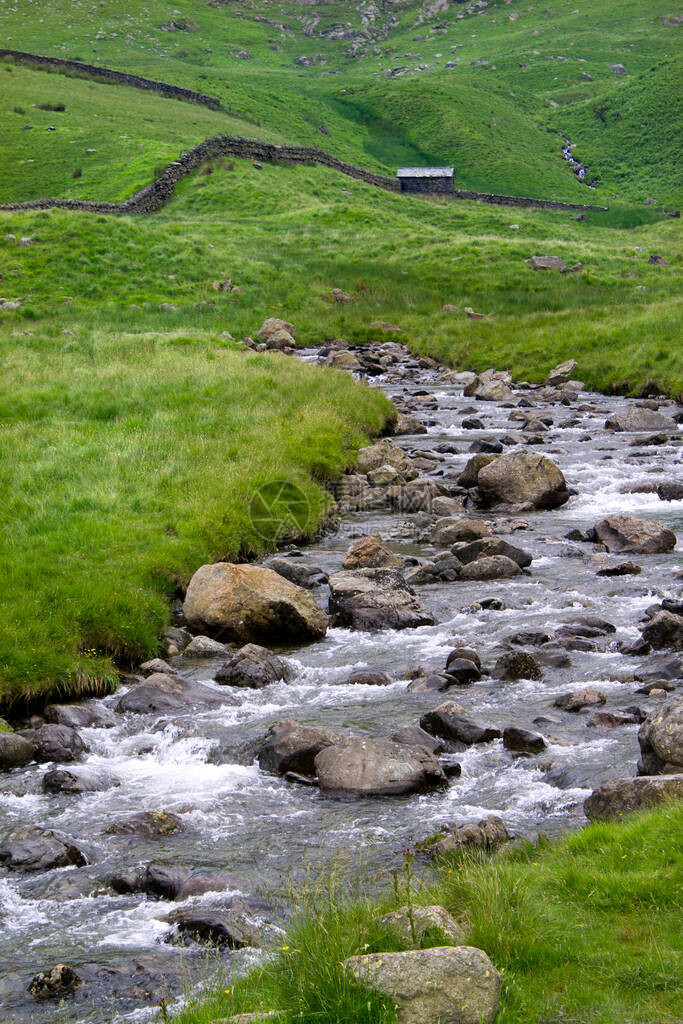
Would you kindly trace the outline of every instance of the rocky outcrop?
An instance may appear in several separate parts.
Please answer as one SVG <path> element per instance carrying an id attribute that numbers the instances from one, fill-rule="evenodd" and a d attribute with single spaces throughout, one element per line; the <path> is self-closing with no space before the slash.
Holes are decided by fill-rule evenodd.
<path id="1" fill-rule="evenodd" d="M 668 699 L 656 710 L 648 716 L 639 729 L 638 736 L 641 752 L 641 758 L 638 764 L 639 775 L 657 775 L 683 772 L 683 696 L 677 695 Z"/>
<path id="2" fill-rule="evenodd" d="M 478 472 L 477 485 L 483 502 L 489 507 L 501 504 L 522 506 L 534 509 L 556 509 L 569 500 L 569 494 L 565 478 L 557 466 L 546 456 L 527 451 L 515 451 L 498 457 Z"/>
<path id="3" fill-rule="evenodd" d="M 412 588 L 406 581 L 400 570 L 393 568 L 383 568 L 334 573 L 329 577 L 330 593 L 329 610 L 335 625 L 370 631 L 382 629 L 401 629 L 433 624 L 434 620 L 424 607 Z"/>
<path id="4" fill-rule="evenodd" d="M 655 521 L 643 519 L 627 514 L 619 514 L 607 517 L 596 524 L 594 528 L 595 538 L 606 546 L 608 551 L 617 552 L 651 554 L 672 551 L 676 545 L 676 536 L 672 531 Z"/>
<path id="5" fill-rule="evenodd" d="M 385 797 L 430 791 L 447 786 L 447 778 L 435 757 L 424 747 L 396 743 L 389 740 L 377 740 L 354 737 L 323 749 L 315 758 L 315 768 L 321 793 L 326 796 L 350 799 L 362 797 Z"/>
<path id="6" fill-rule="evenodd" d="M 584 812 L 590 820 L 617 819 L 628 813 L 647 809 L 668 801 L 683 799 L 683 774 L 665 776 L 625 778 L 604 784 L 592 793 L 584 802 Z"/>
<path id="7" fill-rule="evenodd" d="M 183 607 L 184 614 L 191 627 L 203 630 L 224 640 L 245 643 L 294 642 L 319 639 L 326 634 L 327 618 L 308 591 L 291 583 L 271 570 L 256 566 L 226 563 L 203 565 L 193 576 L 188 587 Z"/>
<path id="8" fill-rule="evenodd" d="M 510 841 L 512 837 L 509 833 L 503 821 L 499 817 L 492 815 L 481 820 L 475 825 L 474 823 L 446 825 L 439 837 L 435 837 L 436 841 L 430 839 L 419 845 L 422 850 L 430 856 L 435 859 L 463 849 L 487 851 L 494 850 L 499 846 Z"/>
<path id="9" fill-rule="evenodd" d="M 390 998 L 397 1009 L 397 1024 L 492 1024 L 497 1012 L 502 981 L 501 977 L 484 951 L 468 946 L 447 946 L 396 953 L 378 953 L 350 957 L 341 965 L 349 975 L 372 990 Z"/>

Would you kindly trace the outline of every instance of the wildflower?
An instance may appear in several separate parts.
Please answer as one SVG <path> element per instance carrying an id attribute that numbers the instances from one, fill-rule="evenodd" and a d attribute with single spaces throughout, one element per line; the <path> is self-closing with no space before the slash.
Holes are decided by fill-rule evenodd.
<path id="1" fill-rule="evenodd" d="M 289 945 L 286 945 L 280 948 L 283 951 L 289 951 L 290 947 Z"/>
<path id="2" fill-rule="evenodd" d="M 228 988 L 224 990 L 224 994 L 230 994 L 231 990 L 232 989 Z"/>

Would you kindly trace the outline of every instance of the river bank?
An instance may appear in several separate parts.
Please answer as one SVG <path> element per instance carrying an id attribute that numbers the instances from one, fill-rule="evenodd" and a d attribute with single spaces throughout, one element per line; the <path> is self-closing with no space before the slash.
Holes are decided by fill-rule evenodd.
<path id="1" fill-rule="evenodd" d="M 24 994 L 31 975 L 57 961 L 71 963 L 85 980 L 64 1010 L 76 1021 L 88 1005 L 106 1000 L 103 1021 L 162 995 L 172 998 L 184 978 L 203 973 L 206 946 L 177 945 L 179 913 L 225 915 L 238 899 L 247 918 L 287 927 L 289 886 L 332 866 L 351 879 L 360 869 L 381 874 L 401 866 L 401 852 L 447 825 L 474 823 L 494 812 L 509 832 L 533 840 L 540 830 L 555 836 L 584 824 L 582 801 L 600 784 L 636 771 L 639 720 L 662 705 L 680 678 L 680 655 L 639 645 L 646 612 L 664 601 L 676 602 L 677 553 L 666 543 L 659 553 L 611 554 L 590 532 L 605 516 L 634 514 L 680 531 L 682 503 L 673 490 L 657 490 L 676 472 L 681 452 L 675 405 L 665 400 L 634 403 L 585 392 L 561 373 L 558 382 L 538 389 L 496 374 L 478 381 L 413 357 L 402 346 L 388 342 L 363 349 L 310 350 L 301 357 L 367 373 L 415 421 L 401 426 L 412 431 L 380 446 L 384 462 L 373 468 L 374 456 L 361 453 L 361 473 L 346 474 L 336 491 L 343 522 L 304 552 L 286 551 L 278 570 L 309 581 L 316 604 L 324 609 L 349 544 L 377 532 L 385 539 L 423 609 L 424 623 L 372 631 L 333 619 L 325 636 L 305 646 L 278 646 L 276 653 L 287 674 L 258 689 L 234 676 L 217 681 L 232 656 L 229 648 L 187 647 L 182 617 L 166 639 L 166 663 L 146 666 L 147 683 L 131 676 L 114 696 L 86 704 L 76 730 L 89 749 L 76 755 L 106 782 L 91 792 L 45 791 L 46 764 L 30 764 L 2 780 L 0 800 L 11 828 L 40 825 L 69 833 L 89 863 L 30 876 L 3 871 L 3 904 L 10 912 L 9 946 L 1 951 L 9 981 L 5 1003 L 18 1021 L 44 1011 Z M 373 741 L 420 722 L 452 698 L 493 733 L 439 754 L 451 781 L 433 792 L 381 799 L 378 794 L 340 802 L 275 773 L 259 757 L 269 727 L 286 718 L 316 730 L 349 731 Z M 570 489 L 558 508 L 481 508 L 461 475 L 472 458 L 515 451 L 545 454 L 559 466 Z M 475 574 L 439 538 L 449 511 L 484 538 L 501 538 L 525 565 L 503 578 Z M 510 728 L 534 732 L 544 743 L 540 754 L 514 750 L 495 737 Z M 476 652 L 482 671 L 443 671 L 453 650 Z M 241 951 L 216 950 L 224 971 L 242 970 L 254 957 L 248 946 Z M 566 711 L 560 699 L 578 689 L 597 692 L 587 712 Z M 541 678 L 514 678 L 499 668 L 517 653 Z M 159 890 L 145 882 L 151 864 L 171 864 L 174 879 Z M 141 811 L 165 815 L 160 828 L 143 831 L 129 820 Z M 626 560 L 638 563 L 623 575 L 611 575 Z M 614 420 L 636 430 L 605 428 Z M 359 671 L 375 677 L 347 683 Z M 656 443 L 648 426 L 662 426 Z"/>

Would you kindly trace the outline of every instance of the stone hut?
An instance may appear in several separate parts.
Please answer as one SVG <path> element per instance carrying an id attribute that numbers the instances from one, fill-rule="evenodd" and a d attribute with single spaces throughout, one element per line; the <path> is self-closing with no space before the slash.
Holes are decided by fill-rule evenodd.
<path id="1" fill-rule="evenodd" d="M 412 167 L 398 169 L 397 176 L 401 191 L 438 194 L 454 193 L 454 167 Z"/>

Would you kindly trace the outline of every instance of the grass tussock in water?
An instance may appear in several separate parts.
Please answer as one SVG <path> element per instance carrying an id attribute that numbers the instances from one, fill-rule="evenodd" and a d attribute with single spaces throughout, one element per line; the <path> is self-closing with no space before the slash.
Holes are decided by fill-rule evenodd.
<path id="1" fill-rule="evenodd" d="M 306 530 L 314 532 L 327 503 L 323 483 L 341 472 L 368 433 L 380 430 L 391 408 L 385 398 L 338 372 L 328 374 L 276 354 L 246 354 L 217 338 L 170 333 L 124 334 L 101 329 L 71 337 L 39 333 L 28 338 L 2 337 L 3 380 L 0 389 L 3 570 L 0 623 L 0 696 L 7 700 L 26 694 L 76 695 L 104 689 L 113 682 L 112 658 L 127 663 L 156 653 L 158 637 L 168 619 L 169 597 L 204 562 L 250 556 L 267 546 L 249 519 L 249 499 L 258 485 L 280 477 L 299 485 L 311 505 Z"/>
<path id="2" fill-rule="evenodd" d="M 676 803 L 615 823 L 598 823 L 557 842 L 522 843 L 493 857 L 452 856 L 410 889 L 415 903 L 444 905 L 465 928 L 468 944 L 484 949 L 503 975 L 503 993 L 496 1024 L 675 1024 L 680 1020 L 681 953 L 680 930 L 681 875 L 679 841 L 683 820 L 683 805 Z M 214 997 L 191 1004 L 174 1020 L 175 1024 L 208 1024 L 240 1012 L 281 1009 L 285 1024 L 391 1024 L 397 1019 L 390 1003 L 350 982 L 338 965 L 349 955 L 411 948 L 378 924 L 382 913 L 408 902 L 406 869 L 399 872 L 397 893 L 392 885 L 381 898 L 356 893 L 351 899 L 336 882 L 304 896 L 282 946 L 262 965 L 243 978 L 223 980 Z M 425 935 L 423 947 L 443 944 L 443 935 Z"/>

